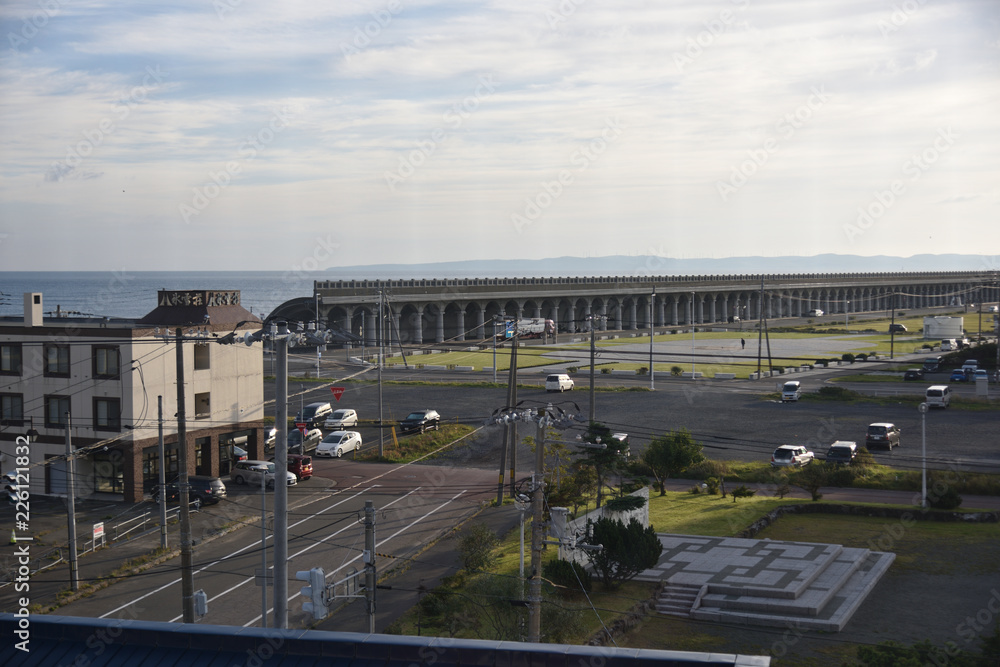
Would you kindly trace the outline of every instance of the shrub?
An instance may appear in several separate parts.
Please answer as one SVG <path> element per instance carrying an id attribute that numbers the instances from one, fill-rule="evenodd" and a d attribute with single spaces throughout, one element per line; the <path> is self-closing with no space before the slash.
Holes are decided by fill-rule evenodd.
<path id="1" fill-rule="evenodd" d="M 719 478 L 729 473 L 728 463 L 722 461 L 706 459 L 687 468 L 686 475 L 695 479 L 706 479 L 710 477 Z"/>
<path id="2" fill-rule="evenodd" d="M 950 510 L 956 509 L 962 505 L 962 500 L 957 491 L 953 486 L 948 486 L 945 491 L 939 494 L 931 493 L 927 496 L 928 503 L 933 509 Z"/>
<path id="3" fill-rule="evenodd" d="M 707 488 L 706 490 L 708 494 L 715 495 L 719 493 L 720 483 L 718 478 L 710 477 L 705 480 L 705 483 Z"/>
<path id="4" fill-rule="evenodd" d="M 671 367 L 670 372 L 672 376 L 677 377 L 681 376 L 683 370 L 680 366 L 676 366 L 676 365 Z"/>
<path id="5" fill-rule="evenodd" d="M 592 588 L 592 577 L 580 563 L 559 559 L 543 563 L 542 569 L 544 578 L 556 586 L 565 588 L 567 593 L 579 591 L 582 583 L 583 591 L 590 592 Z"/>
<path id="6" fill-rule="evenodd" d="M 500 540 L 496 533 L 484 524 L 476 524 L 471 526 L 459 542 L 459 550 L 464 568 L 473 572 L 490 570 L 495 563 L 492 552 L 499 545 Z"/>
<path id="7" fill-rule="evenodd" d="M 771 367 L 771 369 L 774 373 L 780 374 L 784 373 L 785 369 L 785 367 L 783 366 L 779 366 L 775 365 Z"/>
<path id="8" fill-rule="evenodd" d="M 638 368 L 636 372 L 637 372 L 638 375 L 647 375 L 649 372 L 649 368 L 644 366 Z"/>
<path id="9" fill-rule="evenodd" d="M 693 485 L 689 490 L 689 493 L 692 494 L 696 495 L 701 493 L 701 489 L 700 485 L 695 484 L 697 485 Z"/>
<path id="10" fill-rule="evenodd" d="M 601 374 L 610 374 L 612 369 L 609 367 L 603 367 L 599 370 L 601 370 Z"/>
<path id="11" fill-rule="evenodd" d="M 574 374 L 578 372 L 578 367 L 572 366 L 574 367 L 568 367 L 565 371 L 569 374 Z"/>
<path id="12" fill-rule="evenodd" d="M 860 353 L 854 357 L 858 361 L 867 361 L 869 356 L 865 353 Z"/>
<path id="13" fill-rule="evenodd" d="M 736 489 L 732 491 L 733 502 L 736 504 L 737 498 L 749 498 L 755 495 L 755 490 L 750 489 L 745 486 L 747 485 L 742 485 Z"/>
<path id="14" fill-rule="evenodd" d="M 845 387 L 829 385 L 822 387 L 816 392 L 819 396 L 830 399 L 841 400 L 852 400 L 858 395 L 853 391 Z"/>
<path id="15" fill-rule="evenodd" d="M 845 353 L 841 355 L 841 360 L 850 363 L 854 363 L 856 358 L 854 357 L 856 356 L 851 353 Z"/>
<path id="16" fill-rule="evenodd" d="M 626 495 L 606 501 L 605 510 L 612 512 L 626 512 L 641 508 L 646 504 L 646 500 L 643 496 L 629 495 Z"/>
<path id="17" fill-rule="evenodd" d="M 860 473 L 866 473 L 867 469 L 876 464 L 876 460 L 867 447 L 861 447 L 858 450 L 852 465 L 852 467 L 858 468 Z"/>
<path id="18" fill-rule="evenodd" d="M 814 366 L 820 366 L 827 367 L 828 363 L 828 361 L 826 360 L 818 359 L 814 362 Z"/>

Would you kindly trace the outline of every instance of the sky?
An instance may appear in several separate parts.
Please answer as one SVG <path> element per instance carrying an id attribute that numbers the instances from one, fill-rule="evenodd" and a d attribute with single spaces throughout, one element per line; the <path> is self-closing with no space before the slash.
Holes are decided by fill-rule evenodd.
<path id="1" fill-rule="evenodd" d="M 4 0 L 0 10 L 0 270 L 317 270 L 365 264 L 620 255 L 682 258 L 840 254 L 1000 253 L 1000 4 L 993 0 L 677 0 L 330 1 L 216 0 L 123 3 L 89 0 Z"/>

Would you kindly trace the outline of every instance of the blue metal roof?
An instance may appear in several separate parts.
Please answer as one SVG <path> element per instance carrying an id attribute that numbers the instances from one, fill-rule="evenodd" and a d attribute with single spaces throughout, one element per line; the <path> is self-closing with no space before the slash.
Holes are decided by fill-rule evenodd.
<path id="1" fill-rule="evenodd" d="M 248 667 L 412 667 L 416 665 L 475 665 L 485 667 L 576 667 L 599 662 L 606 667 L 644 667 L 680 665 L 717 665 L 753 667 L 770 665 L 770 657 L 759 656 L 509 642 L 299 630 L 287 630 L 41 615 L 28 616 L 28 653 L 18 649 L 18 617 L 7 613 L 0 614 L 0 666 L 82 667 L 231 667 L 238 664 Z"/>

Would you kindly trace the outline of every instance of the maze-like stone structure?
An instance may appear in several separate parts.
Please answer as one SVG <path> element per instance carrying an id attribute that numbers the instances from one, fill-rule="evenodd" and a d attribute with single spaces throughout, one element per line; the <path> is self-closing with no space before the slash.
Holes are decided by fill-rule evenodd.
<path id="1" fill-rule="evenodd" d="M 893 562 L 895 554 L 837 545 L 733 538 L 660 534 L 664 550 L 658 565 L 639 576 L 643 579 L 664 581 L 666 585 L 659 607 L 662 613 L 733 623 L 839 631 L 843 628 Z"/>

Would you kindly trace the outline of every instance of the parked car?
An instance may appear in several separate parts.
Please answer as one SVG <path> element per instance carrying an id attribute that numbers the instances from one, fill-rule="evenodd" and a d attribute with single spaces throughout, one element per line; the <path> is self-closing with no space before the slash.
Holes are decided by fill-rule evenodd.
<path id="1" fill-rule="evenodd" d="M 788 381 L 783 386 L 781 396 L 782 402 L 798 401 L 801 397 L 801 383 L 798 381 Z"/>
<path id="2" fill-rule="evenodd" d="M 923 361 L 923 370 L 926 372 L 934 372 L 938 371 L 943 359 L 941 356 L 935 356 L 937 357 L 928 358 Z"/>
<path id="3" fill-rule="evenodd" d="M 351 409 L 337 409 L 328 416 L 325 421 L 325 426 L 327 429 L 340 430 L 351 427 L 356 427 L 358 423 L 358 416 L 355 410 Z"/>
<path id="4" fill-rule="evenodd" d="M 925 395 L 925 402 L 928 407 L 936 407 L 947 408 L 950 402 L 951 391 L 949 385 L 933 385 L 927 388 Z"/>
<path id="5" fill-rule="evenodd" d="M 560 392 L 572 390 L 575 385 L 574 381 L 566 374 L 551 374 L 546 377 L 545 388 L 547 392 Z"/>
<path id="6" fill-rule="evenodd" d="M 1000 312 L 1000 307 L 999 309 L 997 305 L 993 305 L 988 308 L 988 312 L 991 313 L 996 313 Z"/>
<path id="7" fill-rule="evenodd" d="M 822 316 L 824 315 L 824 311 L 820 309 L 813 309 L 809 311 L 808 310 L 807 316 L 810 317 L 817 317 Z"/>
<path id="8" fill-rule="evenodd" d="M 905 371 L 903 378 L 905 381 L 920 380 L 924 379 L 924 371 L 921 369 L 909 369 Z"/>
<path id="9" fill-rule="evenodd" d="M 888 328 L 889 333 L 904 333 L 908 331 L 905 325 L 896 323 L 892 323 L 894 324 L 890 324 L 889 329 Z"/>
<path id="10" fill-rule="evenodd" d="M 227 496 L 227 490 L 222 480 L 216 477 L 200 475 L 188 475 L 189 501 L 197 510 L 202 504 L 215 504 Z M 178 502 L 180 495 L 177 479 L 165 485 L 166 502 Z M 159 487 L 153 489 L 153 497 L 156 502 L 160 501 Z"/>
<path id="11" fill-rule="evenodd" d="M 233 447 L 232 461 L 240 461 L 248 459 L 248 454 L 246 450 L 238 446 Z"/>
<path id="12" fill-rule="evenodd" d="M 941 351 L 953 351 L 958 349 L 958 342 L 954 339 L 942 339 L 940 346 Z"/>
<path id="13" fill-rule="evenodd" d="M 300 412 L 296 414 L 294 422 L 305 422 L 308 428 L 314 428 L 318 422 L 322 422 L 333 412 L 333 408 L 329 402 L 315 402 L 304 406 Z"/>
<path id="14" fill-rule="evenodd" d="M 967 377 L 965 372 L 961 369 L 955 369 L 951 374 L 949 378 L 949 382 L 963 382 L 967 381 Z"/>
<path id="15" fill-rule="evenodd" d="M 418 410 L 411 413 L 400 422 L 401 431 L 404 433 L 416 431 L 422 433 L 429 429 L 438 430 L 440 423 L 440 415 L 434 410 Z"/>
<path id="16" fill-rule="evenodd" d="M 800 467 L 810 464 L 814 459 L 814 453 L 808 450 L 804 446 L 786 445 L 781 445 L 773 453 L 771 459 L 771 467 Z"/>
<path id="17" fill-rule="evenodd" d="M 978 361 L 974 359 L 970 359 L 963 362 L 962 371 L 968 374 L 974 373 L 978 368 Z"/>
<path id="18" fill-rule="evenodd" d="M 976 369 L 973 374 L 973 381 L 977 381 L 981 379 L 984 380 L 989 381 L 989 376 L 988 372 L 984 369 Z"/>
<path id="19" fill-rule="evenodd" d="M 269 461 L 254 460 L 238 461 L 230 471 L 230 480 L 239 485 L 247 484 L 260 486 L 262 475 L 267 488 L 274 488 L 276 475 L 275 464 Z M 286 471 L 286 482 L 289 487 L 297 484 L 296 474 Z"/>
<path id="20" fill-rule="evenodd" d="M 303 481 L 310 479 L 313 473 L 313 468 L 311 456 L 300 454 L 289 454 L 287 458 L 287 470 L 296 475 L 297 479 Z M 276 460 L 272 458 L 268 461 L 272 463 Z"/>
<path id="21" fill-rule="evenodd" d="M 307 430 L 304 436 L 301 431 L 297 429 L 293 429 L 288 432 L 287 439 L 287 446 L 290 453 L 304 454 L 314 450 L 323 438 L 323 432 L 318 428 L 312 428 Z"/>
<path id="22" fill-rule="evenodd" d="M 355 431 L 334 431 L 326 436 L 319 444 L 315 452 L 315 456 L 320 457 L 335 457 L 339 458 L 344 454 L 361 448 L 362 444 L 362 439 L 359 433 Z"/>
<path id="23" fill-rule="evenodd" d="M 849 441 L 835 441 L 828 450 L 825 459 L 828 462 L 838 464 L 851 465 L 857 454 L 857 443 Z"/>
<path id="24" fill-rule="evenodd" d="M 900 428 L 892 423 L 873 423 L 869 425 L 866 436 L 865 446 L 870 449 L 873 447 L 882 447 L 887 448 L 891 451 L 892 448 L 900 445 Z"/>

